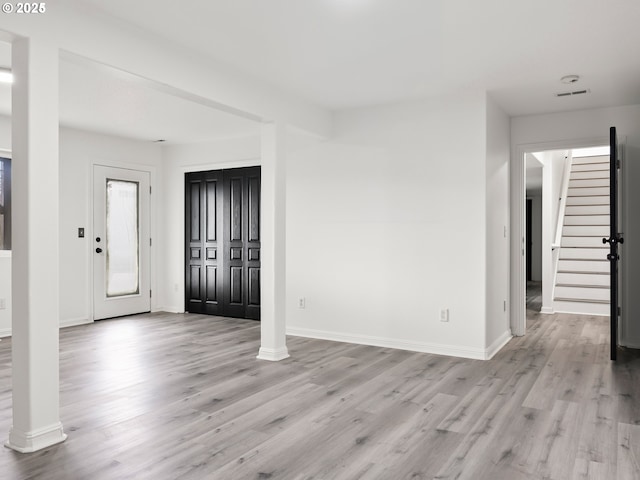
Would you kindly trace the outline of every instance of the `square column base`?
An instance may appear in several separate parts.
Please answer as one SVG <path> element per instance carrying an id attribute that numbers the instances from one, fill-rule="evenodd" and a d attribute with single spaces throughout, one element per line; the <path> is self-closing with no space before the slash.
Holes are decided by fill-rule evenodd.
<path id="1" fill-rule="evenodd" d="M 21 453 L 31 453 L 65 441 L 67 436 L 63 431 L 63 425 L 59 423 L 47 428 L 29 432 L 21 432 L 17 431 L 12 427 L 9 434 L 9 439 L 5 444 L 6 447 Z"/>
<path id="2" fill-rule="evenodd" d="M 259 353 L 256 358 L 260 360 L 275 361 L 279 361 L 288 358 L 289 356 L 287 348 L 285 347 L 278 349 L 271 349 L 262 347 L 259 349 Z"/>

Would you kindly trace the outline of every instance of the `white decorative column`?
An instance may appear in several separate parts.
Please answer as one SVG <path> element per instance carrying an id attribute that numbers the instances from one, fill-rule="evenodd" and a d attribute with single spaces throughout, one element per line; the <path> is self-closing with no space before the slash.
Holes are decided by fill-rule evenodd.
<path id="1" fill-rule="evenodd" d="M 262 213 L 261 227 L 261 345 L 257 359 L 279 361 L 289 356 L 286 344 L 286 321 L 285 317 L 286 305 L 286 176 L 286 126 L 280 123 L 268 123 L 261 126 L 261 209 Z"/>
<path id="2" fill-rule="evenodd" d="M 12 299 L 13 307 L 12 324 L 13 424 L 9 433 L 8 447 L 23 453 L 36 451 L 64 441 L 66 437 L 59 417 L 59 265 L 58 240 L 59 210 L 58 183 L 58 138 L 59 134 L 58 89 L 58 49 L 50 44 L 32 39 L 21 39 L 13 41 L 12 62 L 14 81 L 12 89 L 12 281 Z"/>

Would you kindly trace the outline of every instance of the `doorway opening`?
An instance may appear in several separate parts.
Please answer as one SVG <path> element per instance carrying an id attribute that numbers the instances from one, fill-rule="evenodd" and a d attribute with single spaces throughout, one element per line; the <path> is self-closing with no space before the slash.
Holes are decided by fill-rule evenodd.
<path id="1" fill-rule="evenodd" d="M 607 138 L 520 146 L 517 151 L 518 160 L 514 166 L 514 205 L 520 206 L 513 210 L 512 263 L 512 306 L 512 332 L 516 335 L 525 335 L 527 317 L 558 312 L 582 313 L 572 308 L 587 303 L 595 306 L 595 311 L 584 313 L 608 315 L 608 292 L 604 274 L 600 275 L 594 285 L 579 285 L 587 273 L 602 274 L 607 267 L 606 252 L 601 241 L 607 234 L 607 227 L 601 224 L 605 207 L 599 195 L 606 188 L 600 172 L 592 171 L 601 168 L 584 165 L 573 169 L 584 171 L 572 177 L 572 164 L 596 162 L 596 157 L 608 157 Z M 598 205 L 595 212 L 586 212 L 590 204 Z M 594 185 L 600 181 L 603 185 Z"/>

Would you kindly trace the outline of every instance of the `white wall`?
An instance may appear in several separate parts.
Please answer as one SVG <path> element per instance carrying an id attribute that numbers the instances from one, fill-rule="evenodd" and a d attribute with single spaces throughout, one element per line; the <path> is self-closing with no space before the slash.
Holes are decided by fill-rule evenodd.
<path id="1" fill-rule="evenodd" d="M 89 277 L 94 246 L 91 221 L 92 217 L 91 206 L 92 165 L 96 164 L 145 169 L 151 169 L 152 184 L 156 189 L 152 195 L 151 212 L 151 230 L 155 246 L 151 254 L 151 289 L 156 290 L 157 274 L 155 250 L 161 248 L 162 237 L 154 233 L 157 229 L 157 208 L 155 199 L 161 196 L 161 182 L 156 178 L 161 164 L 161 147 L 154 143 L 126 139 L 69 129 L 60 128 L 60 225 L 59 229 L 60 241 L 60 320 L 62 325 L 84 323 L 92 319 L 92 281 Z M 78 238 L 77 231 L 79 227 L 85 227 L 85 238 Z M 156 299 L 152 298 L 152 308 L 155 309 Z"/>
<path id="2" fill-rule="evenodd" d="M 487 120 L 486 133 L 487 137 L 486 172 L 486 218 L 487 228 L 486 263 L 487 279 L 486 334 L 485 347 L 493 351 L 500 347 L 511 337 L 508 312 L 509 284 L 509 242 L 507 232 L 509 232 L 509 169 L 510 147 L 510 126 L 509 117 L 495 104 L 491 98 L 487 98 Z"/>
<path id="3" fill-rule="evenodd" d="M 89 322 L 92 318 L 91 305 L 91 294 L 90 263 L 92 256 L 92 246 L 91 205 L 90 192 L 92 164 L 96 163 L 117 166 L 137 166 L 154 169 L 161 164 L 161 147 L 155 144 L 102 135 L 70 129 L 60 128 L 60 225 L 59 230 L 60 282 L 60 324 L 64 326 Z M 7 298 L 9 308 L 0 311 L 0 336 L 10 335 L 11 330 L 10 287 L 11 281 L 10 258 L 0 257 L 0 298 Z M 9 144 L 4 140 L 10 138 L 10 120 L 6 117 L 0 117 L 0 149 Z M 152 256 L 152 288 L 157 282 L 157 261 Z M 157 228 L 156 209 L 152 201 L 152 231 Z M 77 238 L 77 227 L 85 227 L 85 238 Z M 46 248 L 46 239 L 43 239 L 43 248 Z M 157 240 L 161 249 L 161 238 Z"/>
<path id="4" fill-rule="evenodd" d="M 472 92 L 453 97 L 338 112 L 335 117 L 335 135 L 331 140 L 292 154 L 288 164 L 287 217 L 287 323 L 288 333 L 481 358 L 486 354 L 487 277 L 486 272 L 487 236 L 486 207 L 486 94 Z M 502 115 L 496 112 L 496 149 L 501 153 L 504 132 Z M 496 182 L 503 182 L 499 152 L 495 164 Z M 450 309 L 450 323 L 440 322 L 439 313 L 442 308 Z M 306 309 L 298 309 L 297 300 L 306 297 Z M 502 201 L 500 193 L 492 201 Z"/>
<path id="5" fill-rule="evenodd" d="M 624 229 L 625 242 L 621 251 L 623 275 L 623 319 L 621 327 L 621 342 L 625 345 L 640 349 L 640 323 L 635 320 L 640 317 L 640 302 L 634 293 L 640 288 L 640 218 L 634 211 L 635 206 L 640 204 L 640 190 L 632 187 L 640 182 L 640 105 L 629 106 L 540 115 L 517 117 L 511 120 L 512 146 L 514 152 L 518 152 L 518 146 L 551 143 L 573 143 L 584 144 L 585 139 L 604 139 L 606 144 L 610 126 L 616 126 L 620 142 L 624 144 L 625 158 L 625 179 L 624 200 L 626 208 L 624 214 L 626 219 Z M 513 156 L 511 161 L 521 161 Z"/>
<path id="6" fill-rule="evenodd" d="M 209 143 L 187 145 L 165 146 L 163 150 L 164 187 L 163 194 L 163 218 L 164 222 L 162 260 L 160 264 L 162 282 L 159 292 L 162 309 L 172 312 L 184 312 L 184 174 L 188 171 L 200 171 L 256 165 L 260 165 L 260 139 L 258 127 L 256 130 L 256 136 L 237 138 Z"/>

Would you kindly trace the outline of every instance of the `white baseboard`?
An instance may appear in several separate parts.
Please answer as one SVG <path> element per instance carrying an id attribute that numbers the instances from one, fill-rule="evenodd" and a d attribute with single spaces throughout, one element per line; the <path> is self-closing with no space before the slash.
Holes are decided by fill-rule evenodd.
<path id="1" fill-rule="evenodd" d="M 513 336 L 510 330 L 507 330 L 494 341 L 485 351 L 485 359 L 489 360 L 509 342 Z"/>
<path id="2" fill-rule="evenodd" d="M 296 327 L 287 327 L 287 335 L 318 339 L 350 343 L 405 350 L 419 352 L 480 360 L 484 360 L 488 358 L 489 349 L 473 348 L 439 344 L 410 342 L 405 340 L 387 338 L 363 335 L 348 334 L 304 328 Z M 506 342 L 502 335 L 499 340 Z M 491 346 L 497 350 L 501 347 Z M 497 345 L 498 341 L 493 343 Z"/>
<path id="3" fill-rule="evenodd" d="M 640 342 L 637 342 L 633 341 L 631 342 L 627 342 L 621 343 L 621 346 L 632 349 L 640 349 Z"/>
<path id="4" fill-rule="evenodd" d="M 61 320 L 60 323 L 60 328 L 64 328 L 69 327 L 93 323 L 93 321 L 86 318 L 73 318 L 71 319 Z"/>
<path id="5" fill-rule="evenodd" d="M 71 319 L 61 320 L 59 326 L 61 328 L 83 325 L 92 323 L 94 322 L 85 318 L 73 318 Z M 0 329 L 0 338 L 12 336 L 12 328 L 7 328 L 5 329 Z"/>
<path id="6" fill-rule="evenodd" d="M 162 307 L 158 307 L 152 311 L 157 312 L 164 312 L 180 314 L 181 313 L 185 313 L 184 307 L 172 306 L 166 306 Z"/>
<path id="7" fill-rule="evenodd" d="M 554 314 L 555 312 L 553 308 L 551 307 L 542 307 L 540 311 L 540 313 L 545 314 Z"/>

